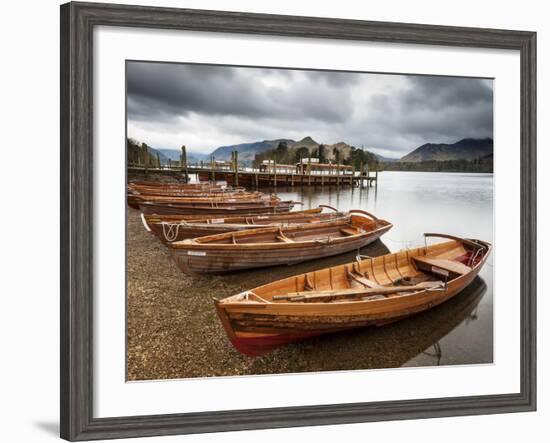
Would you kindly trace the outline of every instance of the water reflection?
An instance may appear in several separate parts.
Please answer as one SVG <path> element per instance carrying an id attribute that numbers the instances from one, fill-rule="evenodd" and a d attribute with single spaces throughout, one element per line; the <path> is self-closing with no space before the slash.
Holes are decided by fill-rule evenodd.
<path id="1" fill-rule="evenodd" d="M 311 261 L 295 264 L 288 266 L 277 266 L 264 268 L 235 271 L 228 274 L 223 274 L 222 278 L 232 289 L 234 285 L 243 284 L 243 290 L 271 282 L 274 280 L 281 279 L 294 275 L 347 263 L 355 260 L 358 254 L 370 256 L 375 256 L 384 255 L 390 253 L 389 249 L 380 239 L 358 250 L 339 255 Z M 203 277 L 207 279 L 213 278 L 210 276 Z M 226 296 L 233 295 L 230 291 Z M 198 280 L 202 277 L 197 276 Z"/>
<path id="2" fill-rule="evenodd" d="M 440 365 L 450 361 L 445 356 L 446 350 L 443 338 L 468 319 L 486 293 L 487 287 L 481 278 L 477 278 L 467 289 L 446 303 L 426 312 L 390 325 L 368 328 L 315 339 L 306 348 L 305 352 L 322 356 L 322 369 L 368 368 L 382 368 L 406 366 L 415 366 L 414 358 L 420 355 L 421 365 Z M 462 363 L 469 362 L 466 356 Z M 455 352 L 451 345 L 449 352 Z M 479 359 L 470 361 L 480 363 Z M 484 360 L 490 362 L 492 358 Z"/>

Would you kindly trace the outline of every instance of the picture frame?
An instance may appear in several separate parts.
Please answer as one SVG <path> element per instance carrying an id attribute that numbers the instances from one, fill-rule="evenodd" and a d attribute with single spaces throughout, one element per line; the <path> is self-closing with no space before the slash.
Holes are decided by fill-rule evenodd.
<path id="1" fill-rule="evenodd" d="M 61 314 L 60 360 L 61 437 L 69 441 L 291 427 L 408 419 L 532 411 L 536 409 L 536 33 L 531 32 L 304 17 L 76 2 L 61 5 L 61 182 L 60 210 L 61 226 Z M 476 48 L 510 49 L 519 52 L 521 68 L 521 146 L 520 184 L 521 202 L 521 284 L 520 303 L 521 331 L 520 370 L 521 386 L 518 394 L 455 397 L 243 410 L 199 412 L 176 414 L 98 418 L 93 416 L 94 391 L 93 340 L 93 167 L 93 29 L 97 26 L 110 26 L 235 33 L 306 38 L 337 39 L 391 43 L 437 45 Z"/>

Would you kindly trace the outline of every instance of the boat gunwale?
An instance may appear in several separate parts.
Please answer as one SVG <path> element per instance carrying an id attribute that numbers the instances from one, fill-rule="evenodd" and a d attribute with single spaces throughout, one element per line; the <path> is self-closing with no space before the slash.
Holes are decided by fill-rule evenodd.
<path id="1" fill-rule="evenodd" d="M 176 250 L 199 249 L 228 249 L 233 250 L 240 249 L 259 249 L 272 248 L 280 249 L 297 248 L 315 245 L 332 245 L 364 237 L 368 237 L 383 232 L 390 230 L 393 226 L 391 222 L 381 219 L 377 220 L 378 227 L 374 229 L 342 237 L 335 237 L 325 243 L 320 239 L 308 240 L 296 240 L 291 243 L 281 242 L 235 243 L 203 243 L 198 241 L 206 241 L 215 238 L 229 238 L 233 236 L 235 239 L 252 235 L 277 232 L 280 226 L 270 226 L 230 232 L 199 237 L 192 239 L 186 239 L 170 243 L 169 246 Z M 333 226 L 343 225 L 343 221 L 347 218 L 351 219 L 352 215 L 348 215 L 345 218 L 312 224 L 312 223 L 304 224 L 311 228 L 325 228 Z M 288 228 L 299 232 L 304 223 Z M 367 219 L 367 217 L 353 215 L 353 217 L 359 217 Z"/>
<path id="2" fill-rule="evenodd" d="M 189 220 L 190 223 L 205 220 L 219 219 L 221 215 L 215 216 L 209 216 L 204 214 L 194 215 L 178 215 L 170 214 L 172 215 L 152 214 L 143 214 L 146 218 L 149 224 L 159 223 L 163 222 L 162 218 L 166 218 L 170 217 L 174 218 L 174 222 L 165 222 L 168 223 L 176 223 Z M 264 215 L 258 214 L 253 214 L 231 215 L 224 217 L 225 219 L 236 218 L 242 218 L 247 217 L 251 218 L 266 217 L 286 217 L 294 215 L 299 216 L 319 214 L 322 214 L 322 207 L 313 208 L 305 210 L 285 212 Z M 177 216 L 179 219 L 175 219 Z"/>
<path id="3" fill-rule="evenodd" d="M 154 222 L 155 224 L 162 225 L 176 225 L 181 227 L 198 228 L 230 228 L 241 229 L 239 228 L 257 229 L 265 227 L 288 227 L 295 228 L 303 226 L 313 226 L 326 221 L 323 220 L 305 221 L 295 222 L 291 218 L 287 220 L 274 221 L 270 223 L 263 224 L 227 223 L 223 222 L 217 223 L 198 222 L 191 219 L 189 222 L 183 221 L 179 223 L 175 223 L 166 221 Z M 326 213 L 327 218 L 326 222 L 333 221 L 344 220 L 349 216 L 345 213 L 339 215 L 332 213 Z"/>
<path id="4" fill-rule="evenodd" d="M 293 279 L 305 276 L 310 273 L 304 273 L 274 281 L 228 297 L 220 300 L 215 300 L 216 308 L 224 310 L 227 309 L 251 308 L 255 309 L 261 307 L 266 308 L 270 306 L 285 307 L 291 306 L 295 307 L 307 305 L 311 309 L 321 306 L 359 306 L 369 304 L 373 307 L 377 305 L 382 306 L 397 297 L 386 297 L 383 299 L 373 299 L 367 300 L 361 299 L 340 301 L 336 304 L 328 302 L 301 302 L 279 301 L 275 302 L 271 301 L 263 302 L 252 300 L 232 300 L 235 298 L 271 285 L 282 280 Z M 471 268 L 467 274 L 460 275 L 447 282 L 447 286 L 461 279 L 469 278 L 473 273 L 478 274 L 480 269 L 485 263 L 493 249 L 493 245 L 487 241 L 475 240 L 481 242 L 487 249 L 481 260 Z M 409 252 L 409 262 L 415 256 L 410 254 L 413 251 L 420 251 L 428 249 L 430 247 L 422 246 L 417 248 L 402 250 L 372 258 L 375 260 L 384 257 L 392 257 L 405 251 Z M 404 294 L 397 296 L 401 300 L 406 300 L 412 297 L 419 297 L 429 292 L 434 292 L 433 289 L 427 289 L 419 290 L 409 294 Z M 356 261 L 314 271 L 316 272 L 328 269 L 343 269 L 357 262 Z M 436 243 L 435 245 L 449 244 L 450 245 L 460 243 L 460 240 L 451 240 L 447 242 Z M 446 289 L 444 295 L 449 295 Z M 301 313 L 302 316 L 308 316 L 304 313 Z"/>

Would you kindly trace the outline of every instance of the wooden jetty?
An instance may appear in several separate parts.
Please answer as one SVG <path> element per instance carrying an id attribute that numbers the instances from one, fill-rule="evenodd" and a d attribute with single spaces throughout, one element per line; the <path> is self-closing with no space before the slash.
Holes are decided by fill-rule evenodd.
<path id="1" fill-rule="evenodd" d="M 152 165 L 147 157 L 145 162 L 140 161 L 129 163 L 127 167 L 130 174 L 147 176 L 151 174 L 175 177 L 187 182 L 190 174 L 197 174 L 200 181 L 225 181 L 232 186 L 243 186 L 249 188 L 287 186 L 346 186 L 359 187 L 378 185 L 378 171 L 370 171 L 367 165 L 361 165 L 357 171 L 353 166 L 340 164 L 322 164 L 314 163 L 309 159 L 304 159 L 292 169 L 292 165 L 279 165 L 275 163 L 266 168 L 264 164 L 257 168 L 244 168 L 238 164 L 238 151 L 233 151 L 231 161 L 218 161 L 213 157 L 208 161 L 192 164 L 187 162 L 186 148 L 182 145 L 182 153 L 179 161 L 171 161 L 166 165 L 161 165 L 159 159 Z"/>

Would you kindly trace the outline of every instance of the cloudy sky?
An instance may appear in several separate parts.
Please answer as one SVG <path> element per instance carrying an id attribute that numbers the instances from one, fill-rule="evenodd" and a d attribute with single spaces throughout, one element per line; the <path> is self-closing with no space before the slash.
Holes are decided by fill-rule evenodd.
<path id="1" fill-rule="evenodd" d="M 139 62 L 127 62 L 127 102 L 128 136 L 156 148 L 179 149 L 184 143 L 191 152 L 209 153 L 219 146 L 281 138 L 300 139 L 308 135 L 319 143 L 332 144 L 342 141 L 358 147 L 363 146 L 381 155 L 400 157 L 426 142 L 451 143 L 467 137 L 493 137 L 493 80 L 445 77 L 314 71 Z"/>

